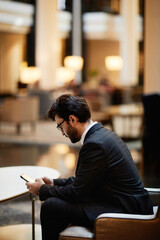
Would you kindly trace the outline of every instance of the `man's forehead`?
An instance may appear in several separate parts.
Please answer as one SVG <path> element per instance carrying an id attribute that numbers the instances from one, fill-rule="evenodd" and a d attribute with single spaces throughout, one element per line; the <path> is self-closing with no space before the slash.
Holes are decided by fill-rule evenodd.
<path id="1" fill-rule="evenodd" d="M 59 115 L 55 115 L 55 121 L 57 122 L 61 122 L 59 121 L 65 120 L 59 117 L 57 116 Z"/>

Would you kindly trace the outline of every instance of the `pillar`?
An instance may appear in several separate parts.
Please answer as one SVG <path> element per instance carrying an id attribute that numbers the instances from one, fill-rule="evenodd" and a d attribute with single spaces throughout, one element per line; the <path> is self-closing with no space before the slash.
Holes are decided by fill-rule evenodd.
<path id="1" fill-rule="evenodd" d="M 82 56 L 82 27 L 81 14 L 82 16 L 81 9 L 81 0 L 77 0 L 79 1 L 73 1 L 72 18 L 72 55 L 78 56 Z M 82 81 L 82 72 L 80 71 L 79 70 L 76 74 L 75 80 L 79 85 Z"/>
<path id="2" fill-rule="evenodd" d="M 151 93 L 160 92 L 160 76 L 159 72 L 160 64 L 160 28 L 159 24 L 160 20 L 160 2 L 159 0 L 155 0 L 149 1 L 151 0 L 145 0 L 145 22 L 144 31 L 145 35 L 144 48 L 144 93 Z"/>
<path id="3" fill-rule="evenodd" d="M 137 28 L 138 8 L 138 0 L 121 0 L 121 5 L 120 9 L 123 21 L 123 29 L 121 37 L 120 46 L 120 54 L 123 60 L 123 67 L 121 71 L 120 77 L 121 85 L 126 86 L 133 86 L 137 84 L 138 80 L 138 39 Z"/>
<path id="4" fill-rule="evenodd" d="M 59 44 L 58 40 L 57 23 L 57 1 L 51 0 L 38 0 L 37 3 L 37 12 L 36 17 L 37 15 L 36 24 L 36 65 L 41 69 L 41 73 L 42 75 L 40 80 L 40 84 L 41 88 L 48 90 L 53 88 L 56 87 L 56 73 L 57 67 L 59 63 Z"/>

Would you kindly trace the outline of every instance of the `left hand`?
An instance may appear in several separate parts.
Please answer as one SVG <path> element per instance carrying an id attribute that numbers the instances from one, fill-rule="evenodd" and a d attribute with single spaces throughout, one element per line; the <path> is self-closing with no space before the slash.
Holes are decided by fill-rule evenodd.
<path id="1" fill-rule="evenodd" d="M 39 190 L 42 185 L 46 183 L 40 178 L 38 178 L 34 180 L 36 181 L 32 183 L 31 182 L 27 182 L 26 185 L 30 193 L 37 195 L 39 195 Z"/>

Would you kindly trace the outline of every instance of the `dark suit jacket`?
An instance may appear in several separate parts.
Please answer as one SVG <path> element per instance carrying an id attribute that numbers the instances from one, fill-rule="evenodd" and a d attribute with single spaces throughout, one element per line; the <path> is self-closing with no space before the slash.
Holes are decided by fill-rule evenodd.
<path id="1" fill-rule="evenodd" d="M 40 199 L 44 200 L 50 197 L 57 197 L 66 201 L 81 203 L 90 221 L 94 221 L 99 214 L 106 212 L 115 212 L 147 214 L 152 214 L 152 203 L 146 190 L 144 190 L 143 184 L 140 178 L 130 153 L 125 143 L 113 132 L 103 127 L 101 124 L 97 123 L 88 131 L 84 140 L 84 143 L 80 151 L 75 177 L 72 177 L 68 179 L 58 179 L 54 180 L 55 186 L 51 187 L 44 184 L 40 189 Z"/>

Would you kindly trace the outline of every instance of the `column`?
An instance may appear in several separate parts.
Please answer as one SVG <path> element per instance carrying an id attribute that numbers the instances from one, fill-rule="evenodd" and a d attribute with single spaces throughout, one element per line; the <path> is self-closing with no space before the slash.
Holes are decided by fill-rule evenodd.
<path id="1" fill-rule="evenodd" d="M 5 33 L 0 33 L 0 93 L 2 94 L 7 93 L 16 94 L 17 92 L 17 83 L 19 79 L 19 71 L 20 65 L 23 59 L 23 51 L 25 44 L 25 37 L 23 34 Z"/>
<path id="2" fill-rule="evenodd" d="M 42 75 L 40 80 L 40 84 L 41 88 L 48 90 L 53 88 L 56 87 L 56 72 L 59 61 L 59 44 L 58 40 L 57 23 L 57 1 L 51 0 L 38 0 L 37 3 L 37 9 L 36 30 L 36 64 L 41 70 Z"/>
<path id="3" fill-rule="evenodd" d="M 78 56 L 82 56 L 82 31 L 81 14 L 81 0 L 75 0 L 77 1 L 72 1 L 73 6 L 72 9 L 72 55 Z M 79 70 L 76 74 L 75 80 L 79 85 L 82 81 L 82 72 L 80 71 Z"/>
<path id="4" fill-rule="evenodd" d="M 133 86 L 137 84 L 138 80 L 138 36 L 137 32 L 138 10 L 138 0 L 121 0 L 121 13 L 123 21 L 123 29 L 121 37 L 120 46 L 120 54 L 123 60 L 123 67 L 121 71 L 120 77 L 121 85 L 126 86 Z"/>
<path id="5" fill-rule="evenodd" d="M 159 27 L 160 19 L 160 2 L 159 0 L 155 0 L 149 1 L 151 0 L 146 0 L 145 3 L 145 31 L 144 52 L 144 93 L 153 93 L 160 92 L 160 76 L 159 72 L 160 64 L 160 25 Z"/>

